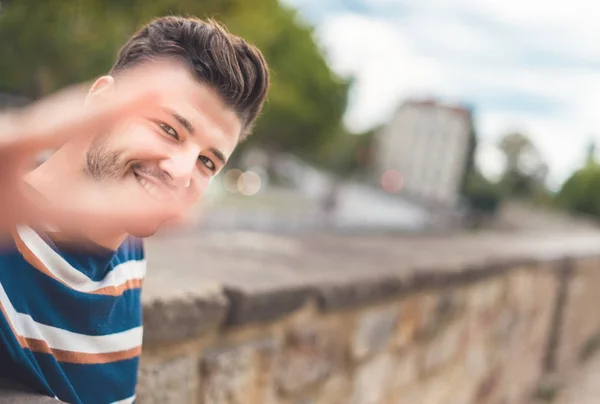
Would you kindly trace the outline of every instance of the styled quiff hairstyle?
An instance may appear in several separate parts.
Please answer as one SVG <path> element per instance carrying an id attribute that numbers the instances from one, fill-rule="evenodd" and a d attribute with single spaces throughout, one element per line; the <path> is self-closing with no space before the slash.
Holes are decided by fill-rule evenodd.
<path id="1" fill-rule="evenodd" d="M 209 85 L 219 94 L 225 103 L 235 111 L 242 124 L 241 139 L 245 138 L 251 131 L 253 125 L 262 108 L 269 86 L 269 72 L 267 64 L 261 52 L 241 38 L 230 33 L 221 25 L 213 20 L 171 16 L 158 18 L 143 27 L 128 40 L 119 52 L 117 60 L 111 71 L 113 74 L 141 62 L 161 58 L 175 58 L 184 62 L 199 82 Z"/>

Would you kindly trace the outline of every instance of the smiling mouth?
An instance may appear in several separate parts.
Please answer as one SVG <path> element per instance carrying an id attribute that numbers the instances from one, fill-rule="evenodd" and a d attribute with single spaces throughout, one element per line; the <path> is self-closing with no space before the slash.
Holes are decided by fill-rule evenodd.
<path id="1" fill-rule="evenodd" d="M 164 201 L 166 199 L 163 191 L 159 189 L 159 187 L 145 177 L 141 175 L 135 171 L 132 171 L 134 176 L 137 181 L 151 196 L 160 201 Z"/>

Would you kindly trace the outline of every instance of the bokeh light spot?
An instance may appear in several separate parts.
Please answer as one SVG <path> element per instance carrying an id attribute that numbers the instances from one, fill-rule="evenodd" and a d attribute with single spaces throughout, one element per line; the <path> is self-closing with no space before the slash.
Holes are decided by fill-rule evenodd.
<path id="1" fill-rule="evenodd" d="M 252 171 L 247 171 L 240 175 L 237 182 L 237 186 L 240 193 L 247 196 L 252 196 L 259 192 L 261 185 L 261 180 L 260 176 L 256 173 Z"/>
<path id="2" fill-rule="evenodd" d="M 241 175 L 243 174 L 241 170 L 237 169 L 231 169 L 225 173 L 222 180 L 223 182 L 223 186 L 230 192 L 234 193 L 238 192 L 238 181 Z"/>
<path id="3" fill-rule="evenodd" d="M 384 190 L 389 193 L 398 193 L 402 189 L 404 182 L 402 174 L 398 170 L 390 169 L 385 171 L 382 175 L 381 180 L 381 185 Z"/>

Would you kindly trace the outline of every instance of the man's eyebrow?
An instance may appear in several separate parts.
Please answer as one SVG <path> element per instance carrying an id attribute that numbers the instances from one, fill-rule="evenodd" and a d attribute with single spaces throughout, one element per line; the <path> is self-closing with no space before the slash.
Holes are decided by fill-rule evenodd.
<path id="1" fill-rule="evenodd" d="M 227 160 L 224 154 L 219 150 L 213 147 L 208 150 L 224 165 L 226 164 Z"/>
<path id="2" fill-rule="evenodd" d="M 182 125 L 191 135 L 194 135 L 195 131 L 195 129 L 189 120 L 184 117 L 176 112 L 172 111 L 169 111 L 173 118 L 177 120 L 181 126 Z"/>

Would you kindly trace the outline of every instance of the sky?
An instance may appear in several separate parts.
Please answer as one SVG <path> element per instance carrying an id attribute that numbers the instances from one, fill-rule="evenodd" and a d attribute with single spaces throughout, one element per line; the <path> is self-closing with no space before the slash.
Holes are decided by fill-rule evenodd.
<path id="1" fill-rule="evenodd" d="M 477 158 L 482 169 L 492 177 L 502 169 L 503 161 L 495 146 L 502 135 L 514 130 L 522 131 L 531 138 L 550 167 L 550 185 L 555 188 L 583 163 L 587 146 L 592 139 L 600 140 L 600 70 L 600 26 L 597 19 L 600 4 L 592 0 L 400 0 L 282 0 L 297 9 L 301 20 L 315 27 L 315 38 L 324 51 L 329 64 L 336 73 L 356 80 L 344 122 L 351 131 L 360 132 L 386 122 L 404 99 L 415 97 L 434 97 L 446 102 L 466 104 L 473 107 L 481 145 Z"/>

